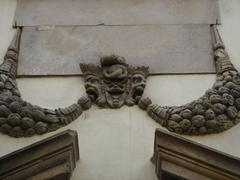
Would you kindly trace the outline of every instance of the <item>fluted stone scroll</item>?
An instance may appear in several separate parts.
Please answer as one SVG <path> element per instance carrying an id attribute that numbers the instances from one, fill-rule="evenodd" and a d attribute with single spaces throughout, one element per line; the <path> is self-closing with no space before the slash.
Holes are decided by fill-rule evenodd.
<path id="1" fill-rule="evenodd" d="M 216 25 L 212 25 L 211 30 L 214 54 L 214 60 L 216 65 L 217 75 L 216 81 L 213 86 L 213 87 L 206 91 L 204 95 L 197 100 L 185 105 L 177 107 L 176 106 L 170 107 L 165 107 L 154 104 L 152 102 L 149 98 L 141 98 L 138 104 L 141 109 L 146 110 L 149 115 L 156 121 L 160 124 L 165 127 L 170 131 L 181 134 L 196 135 L 208 134 L 213 133 L 218 133 L 226 130 L 230 128 L 239 123 L 240 119 L 240 76 L 239 72 L 235 69 L 230 60 L 218 31 Z"/>
<path id="2" fill-rule="evenodd" d="M 11 44 L 8 49 L 3 62 L 0 66 L 0 131 L 5 134 L 15 137 L 27 137 L 31 136 L 35 134 L 42 134 L 51 131 L 55 130 L 70 123 L 81 115 L 83 110 L 88 110 L 91 106 L 91 100 L 86 96 L 81 97 L 78 102 L 68 107 L 52 110 L 40 107 L 27 102 L 22 99 L 16 83 L 16 78 L 18 62 L 19 47 L 21 34 L 21 30 L 22 29 L 18 28 L 15 36 Z"/>

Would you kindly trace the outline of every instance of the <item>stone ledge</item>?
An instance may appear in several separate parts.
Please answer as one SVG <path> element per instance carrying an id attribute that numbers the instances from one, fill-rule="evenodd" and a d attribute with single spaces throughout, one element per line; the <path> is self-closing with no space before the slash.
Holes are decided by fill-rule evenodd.
<path id="1" fill-rule="evenodd" d="M 199 144 L 163 130 L 157 129 L 155 133 L 154 154 L 152 160 L 156 166 L 156 173 L 159 179 L 167 173 L 182 178 L 193 179 L 200 179 L 204 177 L 206 179 L 240 179 L 240 159 Z"/>
<path id="2" fill-rule="evenodd" d="M 67 130 L 48 138 L 16 151 L 9 154 L 0 158 L 0 179 L 9 180 L 13 180 L 17 178 L 18 180 L 23 179 L 69 179 L 73 170 L 76 166 L 76 161 L 79 160 L 79 152 L 77 132 L 71 130 Z"/>

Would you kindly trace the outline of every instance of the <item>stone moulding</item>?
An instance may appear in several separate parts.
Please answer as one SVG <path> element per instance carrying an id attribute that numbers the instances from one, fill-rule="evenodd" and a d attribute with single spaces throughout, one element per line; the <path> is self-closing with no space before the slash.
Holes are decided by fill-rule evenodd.
<path id="1" fill-rule="evenodd" d="M 0 131 L 5 134 L 15 137 L 27 137 L 36 134 L 41 134 L 55 130 L 70 123 L 81 115 L 84 110 L 88 110 L 94 102 L 99 107 L 119 108 L 125 105 L 131 106 L 136 104 L 150 115 L 150 117 L 169 130 L 180 134 L 195 135 L 218 133 L 229 129 L 240 121 L 240 75 L 232 64 L 230 60 L 218 31 L 216 25 L 211 25 L 211 30 L 215 65 L 216 63 L 217 78 L 212 88 L 206 91 L 204 95 L 197 100 L 182 106 L 165 107 L 153 104 L 149 98 L 142 97 L 146 83 L 146 79 L 149 73 L 147 67 L 132 67 L 127 64 L 124 58 L 116 55 L 101 57 L 100 62 L 101 66 L 90 64 L 80 64 L 84 79 L 87 94 L 81 97 L 78 102 L 68 107 L 52 110 L 33 105 L 23 100 L 17 87 L 16 79 L 21 31 L 19 27 L 16 35 L 8 49 L 3 62 L 0 66 Z"/>
<path id="2" fill-rule="evenodd" d="M 79 159 L 79 149 L 77 132 L 71 130 L 67 130 L 50 137 L 33 144 L 22 149 L 18 150 L 0 158 L 0 179 L 5 180 L 15 180 L 17 176 L 17 180 L 28 179 L 60 179 L 64 180 L 70 179 L 71 174 L 76 166 L 76 163 Z"/>
<path id="3" fill-rule="evenodd" d="M 164 130 L 157 129 L 155 133 L 154 154 L 152 160 L 156 166 L 156 173 L 159 179 L 163 179 L 164 174 L 167 173 L 179 177 L 179 179 L 209 179 L 234 180 L 240 179 L 240 159 L 209 148 L 194 142 L 168 132 Z M 178 150 L 181 149 L 181 151 Z"/>
<path id="4" fill-rule="evenodd" d="M 240 75 L 231 62 L 227 53 L 224 45 L 217 29 L 216 25 L 211 25 L 212 43 L 213 41 L 214 60 L 216 65 L 217 77 L 213 87 L 206 91 L 204 95 L 197 100 L 182 106 L 165 107 L 154 104 L 152 102 L 149 98 L 141 98 L 138 104 L 140 108 L 147 111 L 151 118 L 152 118 L 164 127 L 173 132 L 181 134 L 194 135 L 201 135 L 205 134 L 218 133 L 226 130 L 230 128 L 239 123 L 240 119 Z"/>

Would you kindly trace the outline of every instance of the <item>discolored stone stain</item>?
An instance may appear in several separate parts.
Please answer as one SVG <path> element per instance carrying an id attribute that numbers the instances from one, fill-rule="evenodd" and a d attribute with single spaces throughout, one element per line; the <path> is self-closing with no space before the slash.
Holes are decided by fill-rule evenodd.
<path id="1" fill-rule="evenodd" d="M 72 54 L 74 53 L 74 48 L 77 52 L 79 49 L 75 47 L 79 47 L 80 43 L 77 41 L 79 40 L 74 37 L 74 27 L 69 29 L 67 30 L 69 31 L 63 31 L 62 29 L 58 28 L 56 30 L 52 31 L 52 30 L 47 33 L 47 39 L 49 39 L 50 40 L 46 41 L 43 42 L 47 44 L 42 45 L 44 46 L 48 49 L 52 49 L 56 56 L 61 57 L 67 57 Z M 89 42 L 84 42 L 84 44 L 88 43 Z M 65 38 L 68 37 L 68 39 Z M 70 38 L 70 42 L 69 40 Z"/>

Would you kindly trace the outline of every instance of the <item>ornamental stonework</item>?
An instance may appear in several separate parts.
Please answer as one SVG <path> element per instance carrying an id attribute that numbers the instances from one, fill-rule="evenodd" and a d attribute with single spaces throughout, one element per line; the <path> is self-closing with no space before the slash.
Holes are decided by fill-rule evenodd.
<path id="1" fill-rule="evenodd" d="M 42 134 L 53 131 L 70 123 L 75 120 L 81 115 L 83 111 L 89 110 L 94 103 L 101 108 L 120 108 L 124 105 L 132 106 L 137 105 L 148 113 L 151 118 L 170 131 L 181 134 L 196 135 L 201 135 L 222 132 L 236 125 L 240 120 L 240 75 L 231 62 L 225 48 L 217 29 L 216 25 L 211 26 L 214 57 L 214 61 L 216 66 L 217 76 L 216 81 L 213 86 L 203 96 L 196 100 L 185 105 L 168 107 L 153 104 L 151 99 L 143 96 L 147 78 L 149 73 L 148 68 L 143 66 L 135 67 L 128 64 L 124 58 L 116 55 L 104 56 L 100 58 L 100 65 L 92 64 L 79 64 L 83 73 L 83 77 L 85 82 L 86 94 L 79 98 L 77 102 L 68 107 L 51 110 L 37 106 L 23 100 L 17 86 L 16 80 L 21 34 L 21 29 L 17 28 L 17 33 L 8 49 L 3 62 L 0 66 L 0 131 L 3 133 L 13 137 L 28 137 L 37 134 Z"/>
<path id="2" fill-rule="evenodd" d="M 101 107 L 119 108 L 125 104 L 129 106 L 136 104 L 137 100 L 141 97 L 144 91 L 147 75 L 148 77 L 148 67 L 132 67 L 127 64 L 125 58 L 113 55 L 111 56 L 105 56 L 100 59 L 101 67 L 93 64 L 80 64 L 80 67 L 83 73 L 85 84 L 86 91 L 91 100 Z"/>

